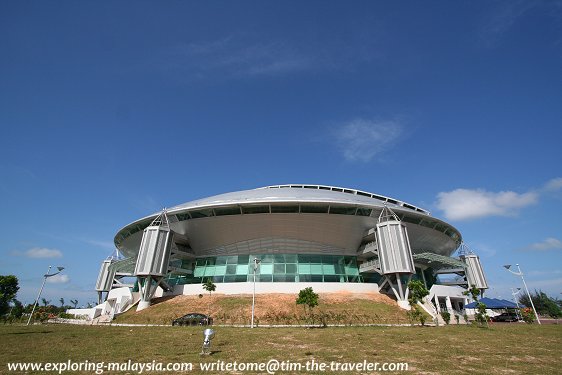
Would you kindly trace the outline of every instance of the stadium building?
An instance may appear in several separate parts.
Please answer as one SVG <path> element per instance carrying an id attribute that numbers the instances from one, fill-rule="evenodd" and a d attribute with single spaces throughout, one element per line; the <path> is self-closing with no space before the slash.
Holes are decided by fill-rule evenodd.
<path id="1" fill-rule="evenodd" d="M 223 194 L 185 203 L 142 218 L 124 227 L 116 234 L 114 243 L 122 257 L 110 257 L 102 263 L 96 286 L 100 299 L 97 315 L 119 313 L 137 304 L 138 310 L 148 307 L 152 298 L 167 295 L 203 293 L 201 284 L 210 279 L 216 284 L 218 294 L 251 294 L 255 286 L 256 293 L 295 293 L 308 286 L 321 293 L 338 292 L 385 293 L 395 298 L 400 306 L 407 308 L 408 282 L 413 279 L 422 280 L 431 293 L 423 307 L 433 316 L 443 309 L 461 311 L 467 302 L 463 289 L 474 285 L 483 290 L 488 287 L 478 256 L 465 252 L 459 257 L 450 256 L 462 245 L 462 236 L 457 229 L 421 208 L 394 198 L 354 189 L 321 185 L 288 184 L 272 186 Z M 136 281 L 127 283 L 133 276 Z"/>

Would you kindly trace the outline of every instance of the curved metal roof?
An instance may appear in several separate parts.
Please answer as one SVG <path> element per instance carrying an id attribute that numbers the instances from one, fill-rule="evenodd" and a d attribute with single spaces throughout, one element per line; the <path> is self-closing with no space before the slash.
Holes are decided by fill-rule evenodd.
<path id="1" fill-rule="evenodd" d="M 429 212 L 423 209 L 397 199 L 360 190 L 326 185 L 300 184 L 289 184 L 285 185 L 274 185 L 248 190 L 226 193 L 184 203 L 167 209 L 168 213 L 177 220 L 175 214 L 179 215 L 204 209 L 208 209 L 212 212 L 220 207 L 238 206 L 240 207 L 281 205 L 285 203 L 302 205 L 318 203 L 340 206 L 350 206 L 377 209 L 381 209 L 386 206 L 403 214 L 404 219 L 410 223 L 433 227 L 442 232 L 460 238 L 460 233 L 451 225 L 431 216 Z M 162 212 L 157 212 L 139 219 L 123 227 L 116 235 L 114 241 L 117 247 L 121 249 L 121 242 L 132 234 L 142 230 L 156 217 Z M 424 217 L 431 218 L 424 221 Z"/>
<path id="2" fill-rule="evenodd" d="M 402 201 L 393 198 L 358 190 L 346 188 L 323 185 L 291 184 L 287 185 L 274 185 L 250 190 L 246 190 L 222 194 L 184 203 L 180 205 L 169 208 L 167 212 L 172 213 L 194 208 L 209 207 L 232 204 L 291 202 L 321 202 L 376 206 L 381 206 L 386 205 L 392 208 L 404 208 L 428 215 L 431 215 L 428 211 Z"/>

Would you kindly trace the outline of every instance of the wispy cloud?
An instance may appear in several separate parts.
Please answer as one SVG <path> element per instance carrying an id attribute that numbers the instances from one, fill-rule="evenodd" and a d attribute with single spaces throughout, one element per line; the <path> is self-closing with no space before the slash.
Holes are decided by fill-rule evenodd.
<path id="1" fill-rule="evenodd" d="M 559 240 L 555 238 L 549 237 L 542 241 L 531 244 L 523 248 L 522 250 L 527 251 L 541 251 L 558 250 L 562 249 L 562 241 Z"/>
<path id="2" fill-rule="evenodd" d="M 379 121 L 360 119 L 356 119 L 342 125 L 333 132 L 334 139 L 338 147 L 347 161 L 356 162 L 367 162 L 372 160 L 377 156 L 386 151 L 391 147 L 399 140 L 403 133 L 403 128 L 401 124 L 396 121 Z"/>
<path id="3" fill-rule="evenodd" d="M 236 33 L 209 40 L 195 40 L 177 44 L 167 48 L 148 63 L 151 68 L 155 67 L 176 79 L 189 81 L 200 80 L 219 80 L 227 78 L 264 77 L 277 77 L 300 72 L 316 72 L 340 70 L 353 70 L 356 65 L 383 59 L 385 54 L 381 45 L 380 31 L 373 32 L 373 24 L 358 25 L 353 33 L 343 37 L 340 32 L 325 36 L 321 41 L 311 35 L 296 39 L 271 38 L 265 35 L 258 35 L 250 33 Z"/>
<path id="4" fill-rule="evenodd" d="M 70 279 L 68 275 L 64 274 L 60 274 L 50 277 L 47 278 L 47 282 L 49 283 L 56 284 L 65 284 L 70 282 Z"/>
<path id="5" fill-rule="evenodd" d="M 486 16 L 479 28 L 479 37 L 486 47 L 494 47 L 501 39 L 514 25 L 514 24 L 530 10 L 536 7 L 541 2 L 533 0 L 510 0 L 506 1 L 500 1 L 497 7 Z"/>
<path id="6" fill-rule="evenodd" d="M 12 254 L 16 256 L 23 256 L 29 258 L 59 258 L 63 256 L 62 252 L 56 249 L 40 248 L 36 247 L 25 251 L 14 251 Z"/>
<path id="7" fill-rule="evenodd" d="M 490 216 L 513 216 L 522 208 L 533 204 L 538 201 L 538 194 L 534 192 L 529 192 L 520 194 L 512 191 L 490 192 L 483 189 L 457 189 L 452 191 L 439 193 L 437 197 L 437 208 L 443 211 L 446 218 L 452 220 L 466 220 L 480 218 Z"/>
<path id="8" fill-rule="evenodd" d="M 238 76 L 277 75 L 308 69 L 314 65 L 310 56 L 297 50 L 297 49 L 282 41 L 252 42 L 240 37 L 229 36 L 217 40 L 205 41 L 178 45 L 171 51 L 169 59 L 166 64 L 169 67 L 187 72 L 193 78 L 206 78 L 217 75 Z"/>
<path id="9" fill-rule="evenodd" d="M 544 190 L 548 192 L 553 192 L 557 191 L 562 190 L 562 177 L 560 177 L 552 179 L 546 183 L 543 189 Z"/>
<path id="10" fill-rule="evenodd" d="M 91 245 L 106 249 L 115 249 L 115 244 L 111 241 L 105 241 L 86 239 L 82 239 L 82 241 Z"/>

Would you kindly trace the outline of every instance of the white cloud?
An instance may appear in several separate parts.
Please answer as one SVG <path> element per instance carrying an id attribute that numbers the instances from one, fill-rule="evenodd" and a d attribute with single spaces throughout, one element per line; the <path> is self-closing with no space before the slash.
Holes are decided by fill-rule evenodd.
<path id="1" fill-rule="evenodd" d="M 534 251 L 544 251 L 562 249 L 562 241 L 559 240 L 555 238 L 546 238 L 546 239 L 540 242 L 534 243 L 524 248 L 523 250 Z"/>
<path id="2" fill-rule="evenodd" d="M 446 218 L 452 220 L 467 220 L 490 216 L 511 216 L 516 214 L 519 209 L 536 203 L 538 199 L 538 194 L 534 192 L 530 192 L 519 194 L 512 191 L 491 192 L 481 189 L 472 190 L 468 189 L 457 189 L 450 192 L 442 192 L 437 195 L 437 207 L 444 212 Z"/>
<path id="3" fill-rule="evenodd" d="M 546 191 L 552 192 L 553 191 L 557 191 L 561 189 L 562 189 L 562 177 L 558 177 L 560 178 L 556 178 L 552 179 L 545 184 L 544 189 Z"/>
<path id="4" fill-rule="evenodd" d="M 499 2 L 497 8 L 488 14 L 480 28 L 479 33 L 481 39 L 487 47 L 494 47 L 504 35 L 512 28 L 515 23 L 525 15 L 528 11 L 537 6 L 538 2 L 533 0 L 511 0 L 507 1 Z"/>
<path id="5" fill-rule="evenodd" d="M 115 244 L 112 242 L 108 241 L 104 241 L 87 239 L 83 239 L 82 241 L 89 244 L 102 248 L 109 249 L 115 249 Z"/>
<path id="6" fill-rule="evenodd" d="M 56 249 L 40 248 L 32 248 L 28 250 L 23 252 L 15 251 L 14 255 L 20 256 L 24 256 L 28 258 L 59 258 L 63 256 L 62 252 Z"/>
<path id="7" fill-rule="evenodd" d="M 302 70 L 309 69 L 315 66 L 310 57 L 281 41 L 261 42 L 253 42 L 241 37 L 228 36 L 217 40 L 185 44 L 177 46 L 172 54 L 171 59 L 174 65 L 169 68 L 177 68 L 188 71 L 191 76 L 203 78 L 220 73 L 228 75 L 241 76 L 275 75 Z"/>
<path id="8" fill-rule="evenodd" d="M 345 159 L 349 161 L 356 161 L 367 162 L 371 160 L 376 156 L 386 151 L 399 139 L 403 132 L 402 126 L 398 122 L 392 121 L 374 121 L 361 119 L 357 119 L 343 125 L 334 132 L 336 142 Z"/>
<path id="9" fill-rule="evenodd" d="M 70 282 L 70 279 L 68 275 L 64 275 L 58 274 L 57 275 L 50 277 L 47 278 L 47 282 L 49 283 L 56 284 L 64 284 Z"/>

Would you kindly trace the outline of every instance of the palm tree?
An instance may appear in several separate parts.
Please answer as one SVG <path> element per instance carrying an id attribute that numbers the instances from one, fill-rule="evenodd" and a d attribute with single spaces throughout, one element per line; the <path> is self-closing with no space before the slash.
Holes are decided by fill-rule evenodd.
<path id="1" fill-rule="evenodd" d="M 47 299 L 43 298 L 41 299 L 44 306 L 45 307 L 47 307 L 50 303 L 52 301 L 48 300 L 45 300 Z"/>
<path id="2" fill-rule="evenodd" d="M 70 303 L 74 305 L 74 308 L 76 308 L 78 303 L 78 300 L 76 299 L 72 299 L 74 300 L 70 300 Z"/>
<path id="3" fill-rule="evenodd" d="M 59 300 L 60 304 L 61 302 L 61 307 L 65 307 L 64 306 L 65 301 L 64 298 L 61 297 Z"/>

